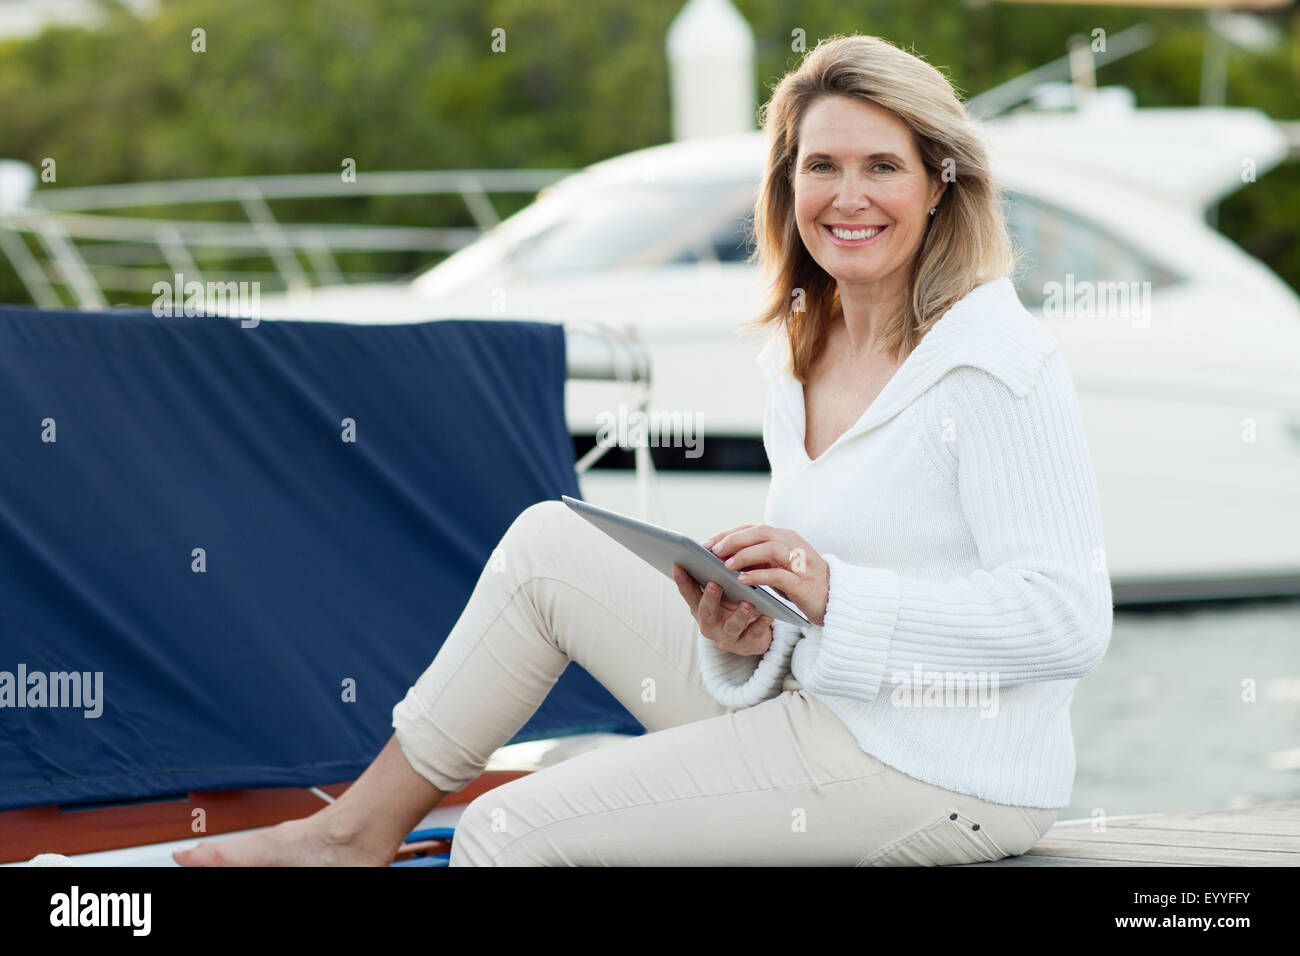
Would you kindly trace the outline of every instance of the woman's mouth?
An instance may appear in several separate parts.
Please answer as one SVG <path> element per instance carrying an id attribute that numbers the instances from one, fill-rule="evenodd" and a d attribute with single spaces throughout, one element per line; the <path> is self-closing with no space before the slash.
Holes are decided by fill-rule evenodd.
<path id="1" fill-rule="evenodd" d="M 865 246 L 879 239 L 888 229 L 888 225 L 869 227 L 864 227 L 860 229 L 843 229 L 838 227 L 834 228 L 822 224 L 822 227 L 835 245 L 849 247 Z"/>

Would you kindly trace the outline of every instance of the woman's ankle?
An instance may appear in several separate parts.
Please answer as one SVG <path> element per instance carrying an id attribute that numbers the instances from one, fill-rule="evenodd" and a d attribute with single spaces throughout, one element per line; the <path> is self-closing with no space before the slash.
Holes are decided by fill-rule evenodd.
<path id="1" fill-rule="evenodd" d="M 319 830 L 322 840 L 328 845 L 361 849 L 369 855 L 391 860 L 409 832 L 405 827 L 397 833 L 388 822 L 374 816 L 368 817 L 336 804 L 322 811 Z"/>
<path id="2" fill-rule="evenodd" d="M 330 844 L 348 844 L 360 842 L 366 831 L 364 818 L 358 814 L 349 812 L 347 808 L 334 804 L 318 812 L 319 821 L 319 830 L 324 841 Z"/>

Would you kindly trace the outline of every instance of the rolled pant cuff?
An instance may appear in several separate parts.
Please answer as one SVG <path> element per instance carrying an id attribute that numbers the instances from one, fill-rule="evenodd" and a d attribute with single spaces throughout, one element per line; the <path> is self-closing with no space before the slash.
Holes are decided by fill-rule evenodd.
<path id="1" fill-rule="evenodd" d="M 479 760 L 471 757 L 462 745 L 447 735 L 438 728 L 418 697 L 416 690 L 413 686 L 393 709 L 392 722 L 396 738 L 406 760 L 417 773 L 444 793 L 454 793 L 464 788 L 481 774 L 488 755 Z M 429 757 L 434 754 L 458 754 L 462 758 L 457 766 L 435 765 Z"/>

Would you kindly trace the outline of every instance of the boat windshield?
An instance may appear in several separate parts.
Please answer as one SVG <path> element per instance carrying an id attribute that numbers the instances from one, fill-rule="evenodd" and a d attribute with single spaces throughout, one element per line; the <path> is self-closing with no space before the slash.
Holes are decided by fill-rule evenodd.
<path id="1" fill-rule="evenodd" d="M 673 185 L 636 183 L 582 190 L 579 183 L 542 193 L 535 202 L 416 279 L 416 286 L 425 295 L 444 294 L 490 277 L 535 279 L 632 267 L 648 267 L 701 262 L 743 262 L 753 250 L 751 226 L 756 184 L 732 181 Z"/>

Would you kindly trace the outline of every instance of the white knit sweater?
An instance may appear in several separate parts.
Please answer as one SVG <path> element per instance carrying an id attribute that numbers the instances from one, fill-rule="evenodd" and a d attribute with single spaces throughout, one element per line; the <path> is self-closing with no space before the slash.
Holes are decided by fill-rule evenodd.
<path id="1" fill-rule="evenodd" d="M 775 624 L 773 644 L 762 657 L 733 655 L 697 634 L 705 686 L 718 702 L 737 710 L 801 686 L 840 716 L 866 753 L 924 782 L 998 803 L 1051 808 L 1068 805 L 1076 766 L 1068 711 L 1076 682 L 1099 663 L 1110 641 L 1113 611 L 1093 464 L 1085 440 L 1075 388 L 1052 337 L 1021 304 L 1008 277 L 977 285 L 929 330 L 861 417 L 813 462 L 806 456 L 803 388 L 781 364 L 788 351 L 783 331 L 768 340 L 758 358 L 770 383 L 762 435 L 773 472 L 764 522 L 800 533 L 829 564 L 829 592 L 823 627 Z"/>

